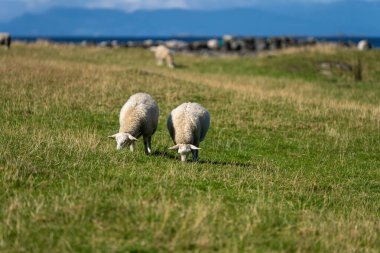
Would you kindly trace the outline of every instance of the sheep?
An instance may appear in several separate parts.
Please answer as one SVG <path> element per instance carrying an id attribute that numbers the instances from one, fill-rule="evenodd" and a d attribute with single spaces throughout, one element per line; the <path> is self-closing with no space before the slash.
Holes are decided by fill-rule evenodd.
<path id="1" fill-rule="evenodd" d="M 152 47 L 151 48 L 151 52 L 152 50 L 155 54 L 155 57 L 157 61 L 157 63 L 160 67 L 162 65 L 164 60 L 165 60 L 168 67 L 170 68 L 174 68 L 174 62 L 173 57 L 171 51 L 167 47 L 163 45 L 158 45 L 160 46 Z"/>
<path id="2" fill-rule="evenodd" d="M 120 124 L 119 132 L 107 137 L 116 139 L 117 145 L 117 151 L 129 145 L 132 152 L 137 148 L 135 143 L 140 136 L 143 136 L 145 152 L 147 154 L 151 154 L 151 139 L 157 128 L 159 115 L 159 108 L 157 104 L 149 94 L 143 93 L 136 93 L 130 97 L 121 109 L 119 118 Z"/>
<path id="3" fill-rule="evenodd" d="M 207 47 L 211 50 L 215 50 L 219 49 L 219 43 L 217 39 L 211 39 L 207 41 Z"/>
<path id="4" fill-rule="evenodd" d="M 175 146 L 168 148 L 171 150 L 177 150 L 181 157 L 181 161 L 185 163 L 187 154 L 191 151 L 192 155 L 193 161 L 198 161 L 198 154 L 199 146 L 200 142 L 204 140 L 210 125 L 210 115 L 207 109 L 196 103 L 187 102 L 189 103 L 183 103 L 173 110 L 171 112 L 167 120 L 167 128 Z"/>
<path id="5" fill-rule="evenodd" d="M 0 33 L 0 45 L 5 45 L 5 48 L 8 49 L 10 48 L 11 44 L 11 37 L 9 33 Z"/>
<path id="6" fill-rule="evenodd" d="M 359 51 L 363 51 L 371 49 L 371 46 L 369 42 L 367 41 L 369 40 L 361 40 L 360 42 L 359 40 L 357 47 Z"/>

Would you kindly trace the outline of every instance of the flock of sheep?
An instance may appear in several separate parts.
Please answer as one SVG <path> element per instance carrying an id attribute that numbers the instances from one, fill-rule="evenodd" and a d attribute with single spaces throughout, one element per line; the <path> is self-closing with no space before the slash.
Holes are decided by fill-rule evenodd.
<path id="1" fill-rule="evenodd" d="M 156 102 L 149 94 L 143 93 L 138 93 L 131 96 L 121 109 L 119 118 L 120 124 L 119 132 L 108 137 L 116 139 L 117 145 L 118 150 L 128 146 L 132 152 L 136 149 L 136 141 L 143 135 L 145 154 L 152 154 L 151 143 L 151 139 L 157 128 L 159 116 L 159 108 Z M 193 161 L 197 161 L 200 142 L 204 140 L 210 125 L 210 115 L 207 109 L 196 103 L 187 102 L 180 105 L 172 110 L 167 120 L 167 128 L 175 146 L 168 148 L 172 150 L 177 150 L 180 155 L 182 163 L 186 161 L 187 154 L 192 153 Z"/>

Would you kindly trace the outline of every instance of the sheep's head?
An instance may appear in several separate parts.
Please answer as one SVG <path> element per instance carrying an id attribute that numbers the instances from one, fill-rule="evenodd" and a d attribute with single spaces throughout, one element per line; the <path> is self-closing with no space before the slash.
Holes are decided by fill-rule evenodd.
<path id="1" fill-rule="evenodd" d="M 114 138 L 116 140 L 117 144 L 117 150 L 121 150 L 123 148 L 127 146 L 132 145 L 138 140 L 130 134 L 128 133 L 117 133 L 111 136 L 107 136 L 110 138 Z"/>
<path id="2" fill-rule="evenodd" d="M 189 144 L 178 144 L 174 146 L 169 148 L 171 150 L 178 150 L 178 152 L 181 156 L 181 161 L 186 161 L 186 158 L 187 154 L 191 152 L 191 150 L 197 150 L 201 149 L 193 145 Z"/>

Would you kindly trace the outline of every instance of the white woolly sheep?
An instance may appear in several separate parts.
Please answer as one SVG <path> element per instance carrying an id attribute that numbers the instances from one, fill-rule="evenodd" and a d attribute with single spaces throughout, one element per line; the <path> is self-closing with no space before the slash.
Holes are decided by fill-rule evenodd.
<path id="1" fill-rule="evenodd" d="M 5 48 L 8 49 L 10 48 L 11 44 L 11 37 L 9 33 L 0 33 L 0 45 L 5 45 Z"/>
<path id="2" fill-rule="evenodd" d="M 109 137 L 115 139 L 117 143 L 117 149 L 119 150 L 129 145 L 132 152 L 135 150 L 135 143 L 142 134 L 144 141 L 145 154 L 151 154 L 151 137 L 155 132 L 158 126 L 159 110 L 158 105 L 150 95 L 145 93 L 138 93 L 131 96 L 121 109 L 119 118 L 120 124 L 119 132 Z"/>
<path id="3" fill-rule="evenodd" d="M 174 62 L 173 57 L 171 53 L 170 49 L 163 45 L 160 45 L 156 47 L 151 47 L 151 52 L 152 50 L 155 54 L 155 57 L 157 61 L 157 63 L 160 67 L 162 65 L 164 60 L 165 60 L 168 67 L 170 68 L 174 68 Z"/>
<path id="4" fill-rule="evenodd" d="M 172 111 L 169 116 L 167 120 L 167 127 L 175 146 L 168 148 L 174 150 L 178 150 L 178 152 L 181 156 L 181 161 L 184 162 L 186 161 L 186 157 L 189 152 L 193 152 L 192 153 L 193 162 L 198 160 L 198 154 L 199 146 L 200 142 L 204 140 L 210 125 L 210 115 L 207 109 L 206 109 L 197 103 L 184 103 L 179 106 Z"/>

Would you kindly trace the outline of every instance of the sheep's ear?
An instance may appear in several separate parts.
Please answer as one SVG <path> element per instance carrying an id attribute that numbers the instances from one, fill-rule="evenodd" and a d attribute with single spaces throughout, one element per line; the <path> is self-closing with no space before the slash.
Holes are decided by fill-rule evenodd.
<path id="1" fill-rule="evenodd" d="M 179 144 L 176 145 L 169 148 L 167 149 L 172 150 L 178 150 L 179 148 Z"/>
<path id="2" fill-rule="evenodd" d="M 130 134 L 128 132 L 127 137 L 132 141 L 137 141 L 138 139 L 134 137 Z"/>
<path id="3" fill-rule="evenodd" d="M 108 138 L 116 138 L 116 135 L 118 134 L 113 134 L 115 135 L 108 136 Z"/>
<path id="4" fill-rule="evenodd" d="M 199 150 L 200 148 L 190 144 L 190 148 L 193 150 Z"/>

